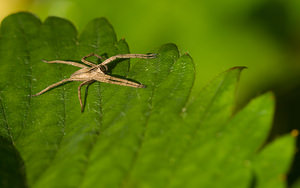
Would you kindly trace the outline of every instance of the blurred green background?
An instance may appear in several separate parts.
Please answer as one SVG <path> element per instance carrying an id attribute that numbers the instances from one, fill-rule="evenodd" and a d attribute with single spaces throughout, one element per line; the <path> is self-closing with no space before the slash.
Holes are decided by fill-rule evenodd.
<path id="1" fill-rule="evenodd" d="M 90 20 L 96 17 L 106 17 L 112 24 L 119 38 L 123 37 L 127 40 L 132 53 L 147 53 L 165 43 L 171 42 L 177 44 L 182 53 L 188 52 L 193 58 L 196 68 L 196 80 L 194 90 L 194 95 L 210 80 L 219 73 L 234 66 L 248 66 L 242 75 L 240 87 L 238 92 L 237 105 L 242 106 L 253 97 L 267 90 L 273 90 L 278 98 L 273 130 L 270 139 L 299 127 L 300 101 L 300 0 L 294 0 L 179 0 L 154 0 L 150 1 L 142 0 L 43 0 L 0 0 L 0 18 L 17 11 L 24 10 L 33 12 L 44 20 L 48 16 L 59 16 L 71 20 L 80 32 Z M 289 178 L 290 184 L 299 177 L 300 160 L 297 152 Z"/>

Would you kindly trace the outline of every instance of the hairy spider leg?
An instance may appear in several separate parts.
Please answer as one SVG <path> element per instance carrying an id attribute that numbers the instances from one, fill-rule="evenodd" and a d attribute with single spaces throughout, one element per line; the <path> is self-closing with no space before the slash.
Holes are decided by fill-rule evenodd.
<path id="1" fill-rule="evenodd" d="M 83 112 L 83 105 L 81 95 L 81 90 L 82 86 L 90 84 L 96 81 L 94 80 L 89 80 L 82 82 L 78 87 L 78 97 L 80 104 L 81 108 L 81 112 Z"/>
<path id="2" fill-rule="evenodd" d="M 66 64 L 82 68 L 87 68 L 88 66 L 80 64 L 81 63 L 78 63 L 70 61 L 55 60 L 50 61 L 44 60 L 42 60 L 43 62 L 48 63 L 57 63 Z"/>
<path id="3" fill-rule="evenodd" d="M 132 58 L 149 59 L 156 58 L 156 55 L 158 54 L 118 54 L 120 55 L 116 55 L 109 58 L 104 61 L 100 64 L 97 66 L 109 64 L 111 62 L 117 59 L 121 59 L 119 58 L 123 59 Z"/>
<path id="4" fill-rule="evenodd" d="M 114 77 L 107 75 L 104 76 L 100 78 L 93 78 L 97 81 L 107 83 L 115 84 L 119 85 L 132 87 L 137 88 L 145 88 L 145 86 L 141 84 L 137 83 L 124 79 Z"/>
<path id="5" fill-rule="evenodd" d="M 93 67 L 93 66 L 97 65 L 93 63 L 87 60 L 85 60 L 89 57 L 94 56 L 102 60 L 104 60 L 104 58 L 99 55 L 98 55 L 94 53 L 90 53 L 92 54 L 89 54 L 85 56 L 81 59 L 82 62 L 88 65 Z"/>
<path id="6" fill-rule="evenodd" d="M 38 93 L 34 95 L 31 96 L 36 96 L 40 95 L 53 88 L 62 84 L 66 82 L 73 81 L 72 79 L 68 78 L 69 79 L 65 79 L 51 85 L 46 88 Z"/>

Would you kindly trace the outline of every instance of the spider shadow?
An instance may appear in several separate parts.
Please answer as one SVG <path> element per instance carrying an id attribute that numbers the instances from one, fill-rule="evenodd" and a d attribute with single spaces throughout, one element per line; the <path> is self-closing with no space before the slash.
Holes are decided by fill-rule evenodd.
<path id="1" fill-rule="evenodd" d="M 88 90 L 89 86 L 93 84 L 95 82 L 88 84 L 85 89 L 85 92 L 83 106 L 81 112 L 82 114 L 85 110 L 85 107 L 87 102 Z"/>
<path id="2" fill-rule="evenodd" d="M 87 102 L 88 92 L 88 90 L 90 86 L 91 85 L 97 81 L 94 81 L 94 82 L 87 85 L 85 89 L 85 93 L 84 98 L 82 112 L 81 110 L 82 114 L 85 110 L 85 107 Z M 119 78 L 129 80 L 127 81 L 132 81 L 136 83 L 140 84 L 142 83 L 140 83 L 135 80 L 127 78 L 123 76 L 115 75 L 111 75 L 111 76 Z M 126 87 L 124 86 L 119 86 L 122 87 Z M 144 87 L 146 88 L 145 84 Z"/>
<path id="3" fill-rule="evenodd" d="M 114 61 L 109 63 L 108 65 L 107 63 L 108 69 L 109 70 L 105 73 L 107 73 L 111 74 L 113 69 L 115 69 L 116 66 L 120 63 L 127 60 L 128 59 L 118 59 L 114 60 Z M 128 65 L 127 71 L 129 71 L 129 67 Z"/>
<path id="4" fill-rule="evenodd" d="M 142 84 L 141 83 L 133 79 L 129 78 L 128 78 L 125 76 L 118 75 L 114 74 L 112 74 L 112 70 L 120 63 L 129 59 L 116 59 L 116 60 L 112 62 L 107 65 L 108 67 L 108 71 L 105 72 L 105 73 L 110 75 L 111 76 L 118 78 L 123 79 L 134 82 L 138 84 Z M 127 71 L 129 71 L 129 69 L 130 65 L 128 65 Z"/>
<path id="5" fill-rule="evenodd" d="M 134 82 L 140 84 L 142 83 L 136 81 L 136 80 L 128 78 L 125 76 L 123 76 L 112 74 L 112 70 L 118 65 L 116 64 L 123 62 L 121 61 L 126 61 L 123 59 L 118 59 L 113 62 L 107 65 L 108 67 L 108 71 L 104 72 L 107 74 L 114 77 L 123 79 Z M 85 93 L 84 98 L 82 112 L 81 110 L 82 114 L 85 110 L 86 104 L 87 104 L 88 90 L 90 86 L 91 85 L 97 81 L 94 81 L 94 82 L 87 85 L 85 89 Z M 103 61 L 98 60 L 97 64 L 98 63 L 99 64 Z M 128 69 L 129 71 L 129 66 Z M 120 86 L 123 87 L 125 86 Z M 101 56 L 103 56 L 102 54 Z"/>

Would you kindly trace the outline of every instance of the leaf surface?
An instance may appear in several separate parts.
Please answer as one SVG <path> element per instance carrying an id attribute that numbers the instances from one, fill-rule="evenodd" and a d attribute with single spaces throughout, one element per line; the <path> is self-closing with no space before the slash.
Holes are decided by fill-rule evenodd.
<path id="1" fill-rule="evenodd" d="M 233 68 L 221 74 L 210 83 L 195 97 L 190 96 L 195 76 L 193 62 L 189 54 L 180 55 L 175 44 L 166 44 L 150 52 L 158 54 L 157 58 L 145 60 L 137 59 L 118 61 L 109 65 L 112 74 L 145 84 L 148 88 L 138 89 L 103 83 L 95 83 L 88 87 L 85 110 L 82 114 L 77 96 L 78 82 L 73 82 L 57 87 L 39 97 L 29 97 L 47 86 L 68 77 L 79 68 L 61 64 L 45 64 L 41 60 L 70 60 L 79 62 L 82 57 L 93 52 L 108 58 L 114 55 L 129 53 L 129 49 L 125 40 L 118 40 L 111 25 L 103 18 L 92 20 L 80 35 L 69 21 L 55 17 L 49 17 L 43 23 L 36 17 L 28 13 L 18 13 L 8 17 L 2 22 L 0 41 L 0 68 L 1 72 L 0 89 L 0 132 L 6 147 L 10 148 L 8 152 L 1 151 L 1 164 L 14 152 L 15 158 L 12 163 L 20 168 L 10 172 L 8 178 L 2 178 L 1 183 L 19 174 L 20 185 L 32 187 L 215 187 L 249 187 L 255 176 L 259 181 L 254 186 L 272 185 L 282 187 L 286 182 L 277 180 L 278 174 L 286 174 L 293 151 L 293 140 L 290 135 L 278 140 L 268 147 L 259 150 L 267 138 L 272 122 L 274 107 L 274 96 L 269 93 L 255 99 L 239 112 L 234 114 L 235 92 L 242 67 Z M 271 172 L 271 165 L 285 161 L 276 168 L 276 172 Z M 287 152 L 281 153 L 282 147 Z M 92 59 L 95 63 L 99 63 L 96 59 Z"/>

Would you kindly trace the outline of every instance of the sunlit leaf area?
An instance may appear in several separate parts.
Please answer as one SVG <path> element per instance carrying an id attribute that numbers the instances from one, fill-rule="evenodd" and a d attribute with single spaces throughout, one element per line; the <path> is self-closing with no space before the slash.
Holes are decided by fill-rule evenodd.
<path id="1" fill-rule="evenodd" d="M 50 187 L 105 187 L 152 188 L 179 187 L 294 188 L 300 187 L 300 158 L 298 153 L 300 77 L 300 2 L 275 0 L 184 1 L 158 0 L 149 1 L 45 0 L 19 0 L 9 1 L 1 0 L 0 8 L 0 187 Z M 57 85 L 38 96 L 33 95 L 53 84 L 72 77 L 77 70 L 96 64 L 100 72 L 120 80 L 96 81 L 81 88 L 83 111 L 78 98 L 78 88 L 83 80 L 73 80 Z M 152 58 L 118 58 L 107 65 L 107 69 L 99 65 L 107 59 L 120 54 L 154 54 Z M 91 53 L 97 54 L 103 58 L 88 57 L 89 65 L 81 59 Z M 140 85 L 144 87 L 129 87 L 119 82 Z M 97 68 L 89 68 L 87 73 L 94 74 Z M 58 59 L 60 63 L 45 63 Z M 76 66 L 61 62 L 74 62 Z"/>

